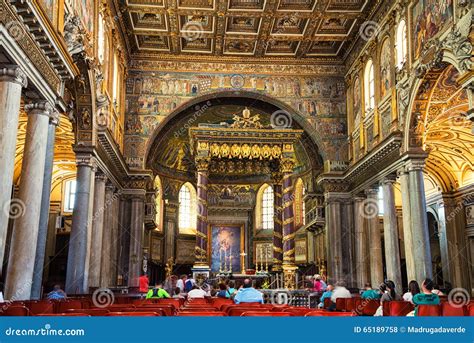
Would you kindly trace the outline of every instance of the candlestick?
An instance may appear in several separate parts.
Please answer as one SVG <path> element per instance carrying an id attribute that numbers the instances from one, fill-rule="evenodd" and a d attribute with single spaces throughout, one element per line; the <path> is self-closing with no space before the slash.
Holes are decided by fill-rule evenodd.
<path id="1" fill-rule="evenodd" d="M 222 248 L 220 248 L 219 251 L 219 259 L 220 257 L 219 263 L 220 261 L 219 266 L 219 273 L 222 273 Z"/>
<path id="2" fill-rule="evenodd" d="M 229 260 L 230 258 L 229 265 L 230 263 L 229 268 L 229 273 L 232 273 L 232 255 L 230 255 L 230 256 Z"/>
<path id="3" fill-rule="evenodd" d="M 243 249 L 240 255 L 241 257 L 241 274 L 246 274 L 245 271 L 245 258 L 246 254 L 244 250 Z"/>

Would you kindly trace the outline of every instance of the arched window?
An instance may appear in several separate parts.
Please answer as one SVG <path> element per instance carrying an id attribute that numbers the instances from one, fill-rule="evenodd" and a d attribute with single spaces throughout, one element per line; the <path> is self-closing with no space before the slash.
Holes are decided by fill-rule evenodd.
<path id="1" fill-rule="evenodd" d="M 365 70 L 364 77 L 365 99 L 365 113 L 369 112 L 375 108 L 375 83 L 374 68 L 373 61 L 369 60 L 366 65 Z"/>
<path id="2" fill-rule="evenodd" d="M 399 23 L 397 28 L 396 43 L 396 51 L 397 61 L 396 61 L 398 69 L 401 69 L 406 62 L 407 56 L 407 33 L 406 24 L 405 20 L 402 19 Z"/>
<path id="3" fill-rule="evenodd" d="M 179 194 L 179 232 L 186 234 L 194 234 L 196 229 L 197 212 L 196 211 L 196 192 L 193 186 L 189 183 L 185 183 L 180 189 Z"/>
<path id="4" fill-rule="evenodd" d="M 268 184 L 263 184 L 260 188 L 257 193 L 256 199 L 255 216 L 255 228 L 258 230 L 268 230 L 274 228 L 274 191 L 272 186 Z"/>
<path id="5" fill-rule="evenodd" d="M 262 228 L 265 230 L 272 230 L 274 227 L 274 194 L 272 186 L 268 186 L 263 192 L 262 205 Z"/>
<path id="6" fill-rule="evenodd" d="M 104 26 L 104 22 L 103 17 L 101 13 L 99 13 L 98 20 L 98 39 L 97 43 L 98 51 L 98 59 L 101 64 L 104 62 L 105 52 L 105 39 L 106 41 Z"/>
<path id="7" fill-rule="evenodd" d="M 71 179 L 73 180 L 68 180 L 64 182 L 64 196 L 63 211 L 69 213 L 73 212 L 75 202 L 76 190 L 76 184 L 77 184 L 75 179 Z"/>
<path id="8" fill-rule="evenodd" d="M 296 182 L 295 184 L 294 193 L 294 209 L 295 225 L 297 228 L 300 227 L 305 224 L 305 203 L 304 201 L 305 189 L 303 181 L 300 177 Z"/>

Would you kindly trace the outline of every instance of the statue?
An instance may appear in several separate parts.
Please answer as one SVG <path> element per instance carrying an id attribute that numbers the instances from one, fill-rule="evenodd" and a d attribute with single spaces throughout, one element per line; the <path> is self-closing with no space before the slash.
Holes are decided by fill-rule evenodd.
<path id="1" fill-rule="evenodd" d="M 173 269 L 174 262 L 174 258 L 172 257 L 170 257 L 167 262 L 165 266 L 166 278 L 167 279 L 169 279 L 171 277 Z"/>
<path id="2" fill-rule="evenodd" d="M 73 56 L 81 53 L 85 51 L 85 41 L 86 33 L 84 29 L 82 28 L 79 16 L 68 15 L 65 22 L 64 31 L 64 36 L 67 46 L 69 53 Z"/>

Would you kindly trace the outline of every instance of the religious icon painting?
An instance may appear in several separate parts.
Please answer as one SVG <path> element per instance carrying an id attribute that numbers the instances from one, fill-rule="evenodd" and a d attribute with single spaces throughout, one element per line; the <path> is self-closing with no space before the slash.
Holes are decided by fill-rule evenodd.
<path id="1" fill-rule="evenodd" d="M 210 266 L 212 272 L 230 272 L 239 273 L 241 270 L 241 260 L 240 255 L 244 248 L 244 226 L 239 224 L 211 224 L 209 227 L 209 235 Z"/>

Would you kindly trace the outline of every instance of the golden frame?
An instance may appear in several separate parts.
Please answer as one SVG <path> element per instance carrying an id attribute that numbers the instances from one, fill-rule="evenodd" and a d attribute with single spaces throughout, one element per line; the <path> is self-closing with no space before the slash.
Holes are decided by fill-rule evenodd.
<path id="1" fill-rule="evenodd" d="M 303 238 L 295 239 L 295 262 L 296 264 L 301 263 L 307 263 L 308 261 L 308 241 L 306 237 Z M 297 242 L 302 242 L 300 241 L 304 241 L 305 251 L 305 259 L 303 260 L 298 260 L 297 257 L 296 250 L 296 246 Z"/>
<path id="2" fill-rule="evenodd" d="M 245 250 L 245 224 L 241 223 L 234 224 L 216 223 L 210 223 L 208 224 L 207 233 L 207 244 L 208 258 L 207 260 L 210 267 L 211 267 L 212 252 L 211 248 L 212 246 L 211 242 L 212 238 L 211 233 L 212 235 L 212 228 L 213 226 L 234 227 L 239 227 L 240 229 L 240 248 L 239 255 L 238 257 L 240 262 L 240 253 Z"/>

